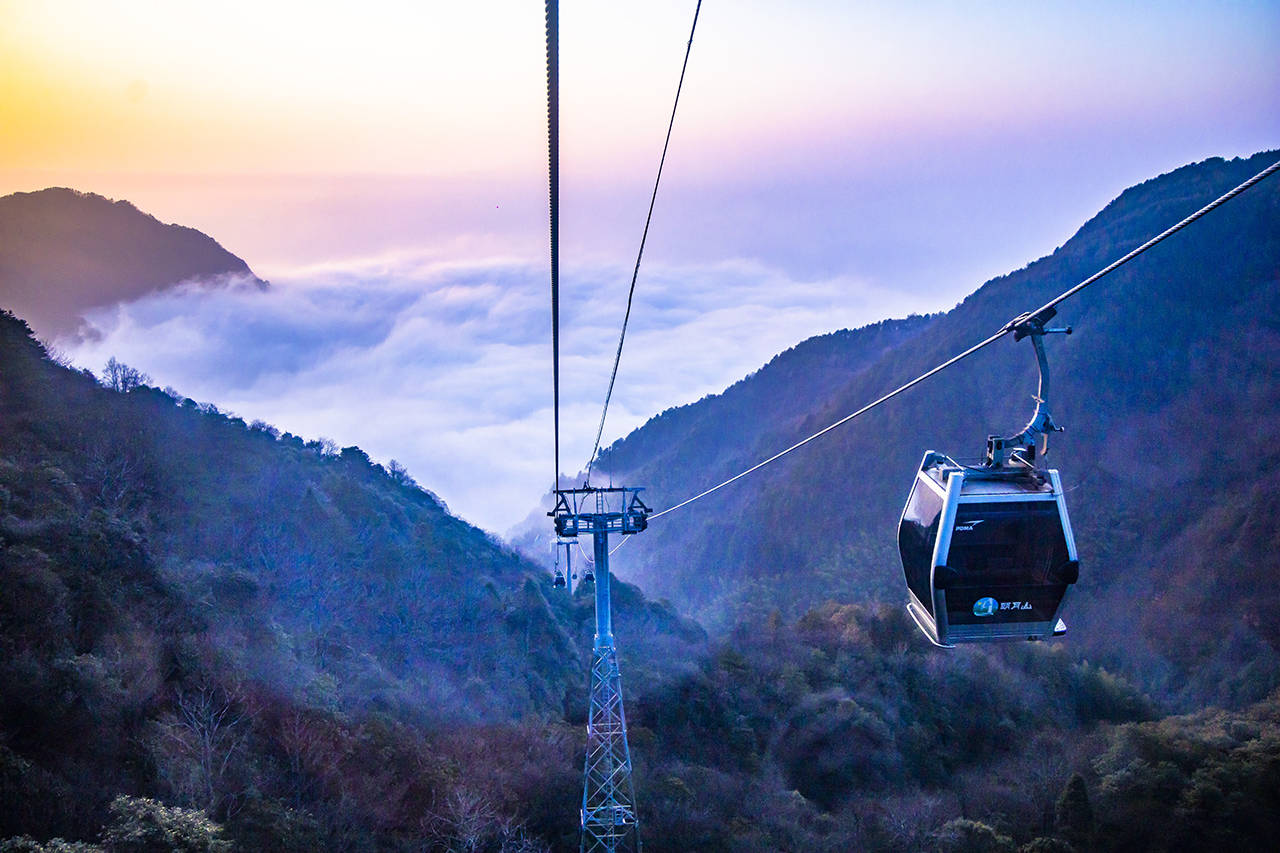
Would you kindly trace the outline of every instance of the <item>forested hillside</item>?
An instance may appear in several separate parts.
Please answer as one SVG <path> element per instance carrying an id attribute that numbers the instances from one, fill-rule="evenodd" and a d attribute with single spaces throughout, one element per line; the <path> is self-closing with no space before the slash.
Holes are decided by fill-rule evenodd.
<path id="1" fill-rule="evenodd" d="M 1200 701 L 1252 702 L 1280 683 L 1275 576 L 1276 506 L 1280 456 L 1275 412 L 1280 406 L 1280 184 L 1272 179 L 1065 303 L 1055 323 L 1075 326 L 1076 335 L 1048 338 L 1055 418 L 1067 430 L 1052 440 L 1049 462 L 1062 470 L 1082 556 L 1081 581 L 1067 602 L 1068 644 L 1195 708 Z M 933 448 L 970 461 L 981 457 L 987 435 L 1020 430 L 1034 406 L 1036 368 L 1031 346 L 1007 338 L 897 399 L 752 476 L 655 523 L 639 542 L 618 554 L 617 571 L 719 626 L 730 625 L 746 611 L 797 615 L 823 601 L 901 601 L 901 576 L 895 545 L 896 522 L 922 453 Z M 886 323 L 806 341 L 718 396 L 661 415 L 605 451 L 599 465 L 618 481 L 642 486 L 657 509 L 679 501 L 808 435 L 989 335 L 1022 311 L 1032 310 L 1280 157 L 1271 151 L 1242 161 L 1211 160 L 1177 170 L 1124 192 L 1051 255 L 987 284 L 945 315 Z"/>
<path id="2" fill-rule="evenodd" d="M 360 449 L 300 438 L 146 386 L 138 372 L 113 362 L 102 383 L 52 361 L 21 320 L 0 313 L 0 766 L 0 839 L 18 832 L 94 839 L 116 794 L 153 795 L 221 817 L 240 815 L 249 802 L 288 835 L 295 810 L 307 829 L 345 850 L 347 834 L 391 837 L 406 831 L 431 836 L 418 823 L 436 814 L 444 833 L 449 799 L 470 776 L 447 756 L 475 748 L 494 724 L 559 751 L 577 735 L 518 721 L 554 719 L 586 705 L 583 645 L 590 641 L 590 601 L 549 596 L 549 577 L 450 513 L 399 466 L 375 466 Z M 687 660 L 704 639 L 700 629 L 623 587 L 619 608 L 646 631 L 633 649 L 642 659 Z M 484 795 L 495 826 L 517 811 Z M 554 753 L 572 769 L 577 755 Z"/>

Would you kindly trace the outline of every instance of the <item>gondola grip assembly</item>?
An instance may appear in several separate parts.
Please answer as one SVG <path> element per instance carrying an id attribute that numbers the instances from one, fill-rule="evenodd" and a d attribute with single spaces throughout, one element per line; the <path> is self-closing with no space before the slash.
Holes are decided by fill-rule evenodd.
<path id="1" fill-rule="evenodd" d="M 1037 406 L 1032 418 L 1020 433 L 1012 436 L 988 436 L 985 463 L 988 467 L 999 468 L 1013 461 L 1024 467 L 1034 467 L 1039 436 L 1044 436 L 1044 445 L 1040 455 L 1047 453 L 1047 440 L 1050 433 L 1064 430 L 1053 421 L 1049 405 L 1050 376 L 1042 337 L 1047 334 L 1072 334 L 1072 327 L 1046 328 L 1044 324 L 1057 315 L 1056 309 L 1051 307 L 1034 314 L 1023 314 L 1006 324 L 1005 330 L 1012 331 L 1016 342 L 1026 337 L 1031 337 L 1039 371 L 1039 384 L 1035 398 Z"/>

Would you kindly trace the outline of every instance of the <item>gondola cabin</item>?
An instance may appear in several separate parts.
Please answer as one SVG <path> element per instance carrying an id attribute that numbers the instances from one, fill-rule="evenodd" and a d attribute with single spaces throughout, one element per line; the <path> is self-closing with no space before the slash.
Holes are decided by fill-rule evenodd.
<path id="1" fill-rule="evenodd" d="M 908 609 L 919 628 L 937 645 L 949 647 L 959 643 L 1014 639 L 1040 640 L 1066 632 L 1057 615 L 1068 587 L 1078 579 L 1078 558 L 1058 472 L 1027 467 L 965 467 L 932 450 L 924 456 L 899 524 L 898 543 L 909 594 Z"/>

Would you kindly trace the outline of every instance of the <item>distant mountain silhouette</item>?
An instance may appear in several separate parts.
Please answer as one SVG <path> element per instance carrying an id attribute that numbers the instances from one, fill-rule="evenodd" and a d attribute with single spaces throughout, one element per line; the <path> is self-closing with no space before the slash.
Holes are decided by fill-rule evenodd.
<path id="1" fill-rule="evenodd" d="M 1050 464 L 1061 468 L 1082 555 L 1081 581 L 1066 603 L 1069 642 L 1173 692 L 1203 690 L 1225 702 L 1257 698 L 1278 682 L 1280 603 L 1275 587 L 1280 533 L 1280 224 L 1280 180 L 1273 178 L 1064 304 L 1055 323 L 1075 325 L 1076 335 L 1048 339 L 1055 416 L 1067 431 L 1051 440 Z M 619 573 L 722 628 L 755 610 L 798 614 L 826 599 L 900 602 L 904 596 L 894 530 L 921 453 L 931 448 L 976 462 L 989 433 L 1011 434 L 1022 427 L 1034 406 L 1036 364 L 1029 344 L 1008 339 L 767 468 L 661 520 L 616 558 Z M 810 339 L 722 393 L 658 416 L 605 451 L 598 466 L 616 482 L 648 487 L 649 503 L 664 509 L 786 447 L 991 334 L 1013 316 L 1040 305 L 1277 159 L 1277 151 L 1228 162 L 1218 158 L 1178 169 L 1125 191 L 1052 255 L 986 284 L 945 315 L 888 322 Z M 1217 678 L 1245 659 L 1257 663 L 1253 686 Z"/>
<path id="2" fill-rule="evenodd" d="M 209 236 L 189 227 L 164 224 L 125 201 L 118 201 L 61 187 L 0 197 L 0 306 L 26 319 L 40 336 L 50 338 L 74 334 L 81 328 L 84 311 L 133 299 L 189 279 L 218 284 L 238 281 L 266 288 L 244 261 L 230 253 Z"/>

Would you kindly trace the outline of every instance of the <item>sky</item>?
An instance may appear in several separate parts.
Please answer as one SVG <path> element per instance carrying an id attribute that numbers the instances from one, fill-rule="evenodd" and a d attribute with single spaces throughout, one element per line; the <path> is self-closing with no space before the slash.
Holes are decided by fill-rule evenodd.
<path id="1" fill-rule="evenodd" d="M 269 291 L 189 287 L 95 312 L 96 339 L 55 343 L 77 363 L 97 370 L 112 354 L 190 396 L 302 435 L 362 446 L 378 460 L 397 459 L 463 517 L 500 533 L 520 520 L 551 482 L 543 4 L 534 2 L 418 3 L 81 2 L 0 0 L 0 194 L 64 185 L 132 201 L 145 212 L 207 232 L 273 284 Z M 1050 252 L 1125 187 L 1186 163 L 1280 147 L 1280 2 L 715 2 L 704 2 L 641 275 L 605 443 L 664 409 L 718 391 L 805 337 L 889 317 L 948 308 L 985 281 Z M 695 3 L 574 1 L 561 3 L 564 469 L 575 471 L 589 453 Z"/>

